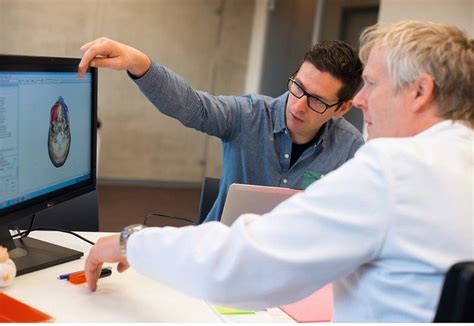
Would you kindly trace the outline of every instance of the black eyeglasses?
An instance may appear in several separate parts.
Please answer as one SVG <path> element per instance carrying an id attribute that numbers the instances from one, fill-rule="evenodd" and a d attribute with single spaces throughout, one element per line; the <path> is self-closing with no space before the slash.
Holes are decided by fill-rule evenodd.
<path id="1" fill-rule="evenodd" d="M 303 88 L 300 84 L 291 77 L 289 77 L 288 82 L 288 91 L 294 96 L 299 99 L 306 95 L 307 100 L 307 104 L 310 109 L 317 113 L 322 114 L 326 112 L 330 108 L 337 105 L 341 105 L 345 100 L 341 100 L 333 104 L 329 104 L 325 102 L 321 99 L 315 96 L 308 94 Z M 340 108 L 337 107 L 336 111 Z"/>

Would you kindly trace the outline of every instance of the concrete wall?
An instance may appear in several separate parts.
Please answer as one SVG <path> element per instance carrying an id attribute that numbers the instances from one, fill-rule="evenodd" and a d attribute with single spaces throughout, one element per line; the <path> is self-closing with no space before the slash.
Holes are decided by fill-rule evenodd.
<path id="1" fill-rule="evenodd" d="M 381 4 L 379 14 L 379 22 L 385 23 L 411 19 L 426 20 L 455 25 L 466 32 L 472 39 L 474 36 L 474 0 L 381 0 Z"/>
<path id="2" fill-rule="evenodd" d="M 269 8 L 265 43 L 264 56 L 261 79 L 259 87 L 259 93 L 266 95 L 276 97 L 287 91 L 287 78 L 294 73 L 300 64 L 304 54 L 311 46 L 314 21 L 316 11 L 317 1 L 313 0 L 274 0 Z"/>
<path id="3" fill-rule="evenodd" d="M 143 50 L 152 58 L 163 63 L 183 76 L 193 87 L 217 94 L 240 94 L 244 92 L 246 78 L 252 77 L 252 73 L 259 73 L 261 68 L 249 66 L 263 58 L 253 58 L 250 64 L 248 57 L 253 24 L 260 22 L 266 17 L 266 10 L 273 2 L 269 0 L 0 0 L 0 53 L 11 54 L 62 56 L 80 57 L 79 47 L 84 43 L 101 36 L 108 36 Z M 158 182 L 199 183 L 204 175 L 219 176 L 221 167 L 221 146 L 219 140 L 186 128 L 177 122 L 158 113 L 136 88 L 124 73 L 105 70 L 99 72 L 99 117 L 102 121 L 99 178 L 129 182 Z M 404 19 L 424 19 L 452 23 L 467 31 L 470 36 L 474 37 L 474 0 L 380 0 L 379 22 L 387 22 Z M 260 8 L 262 17 L 254 16 L 255 8 Z M 374 0 L 357 0 L 371 4 Z M 350 0 L 328 0 L 344 3 Z M 330 31 L 336 32 L 337 28 L 333 26 Z"/>
<path id="4" fill-rule="evenodd" d="M 101 36 L 106 36 L 138 48 L 183 76 L 195 88 L 218 94 L 242 94 L 244 89 L 255 1 L 250 0 L 0 0 L 0 54 L 15 54 L 80 57 L 79 47 L 86 42 Z M 177 122 L 158 113 L 123 72 L 100 70 L 99 75 L 99 117 L 102 122 L 99 178 L 135 182 L 160 182 L 199 183 L 204 175 L 219 176 L 221 167 L 220 141 L 196 131 L 187 129 Z"/>
<path id="5" fill-rule="evenodd" d="M 343 11 L 353 8 L 375 7 L 379 6 L 380 0 L 324 0 L 322 5 L 323 9 L 323 15 L 321 16 L 322 22 L 320 29 L 320 34 L 318 38 L 320 40 L 326 40 L 341 39 L 342 33 L 343 21 L 342 23 L 343 16 Z M 354 46 L 358 44 L 353 44 L 353 42 L 348 42 Z"/>

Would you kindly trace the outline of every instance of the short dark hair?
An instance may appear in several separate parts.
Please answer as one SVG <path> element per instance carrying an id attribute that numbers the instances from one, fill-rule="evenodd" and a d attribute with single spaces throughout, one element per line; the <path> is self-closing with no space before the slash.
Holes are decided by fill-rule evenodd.
<path id="1" fill-rule="evenodd" d="M 353 98 L 361 86 L 362 80 L 362 74 L 363 66 L 356 50 L 348 44 L 342 41 L 323 41 L 316 44 L 306 52 L 300 65 L 307 61 L 312 64 L 320 71 L 329 73 L 334 77 L 340 80 L 343 84 L 337 95 L 339 99 L 345 101 Z M 299 67 L 295 74 L 299 71 Z"/>

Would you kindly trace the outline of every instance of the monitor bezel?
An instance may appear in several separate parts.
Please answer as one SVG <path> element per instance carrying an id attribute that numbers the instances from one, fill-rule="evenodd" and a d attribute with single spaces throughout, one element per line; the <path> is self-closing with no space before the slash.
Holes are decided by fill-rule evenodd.
<path id="1" fill-rule="evenodd" d="M 2 209 L 0 209 L 0 224 L 9 223 L 20 218 L 37 213 L 84 194 L 96 190 L 96 184 L 97 126 L 97 68 L 90 68 L 86 71 L 91 73 L 92 82 L 91 97 L 91 104 L 92 108 L 91 117 L 91 148 L 90 171 L 90 177 L 86 180 L 80 182 L 28 200 Z M 80 58 L 52 57 L 13 55 L 0 55 L 0 71 L 37 72 L 77 72 L 77 68 L 80 62 Z"/>

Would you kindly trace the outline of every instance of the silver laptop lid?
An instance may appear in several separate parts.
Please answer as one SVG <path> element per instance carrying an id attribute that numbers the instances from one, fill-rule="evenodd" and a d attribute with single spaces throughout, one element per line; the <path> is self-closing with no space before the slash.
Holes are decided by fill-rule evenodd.
<path id="1" fill-rule="evenodd" d="M 295 194 L 302 191 L 294 189 L 277 187 L 250 185 L 234 183 L 230 185 L 221 218 L 221 222 L 229 226 L 241 215 L 247 213 L 263 214 L 270 211 L 281 202 Z"/>

